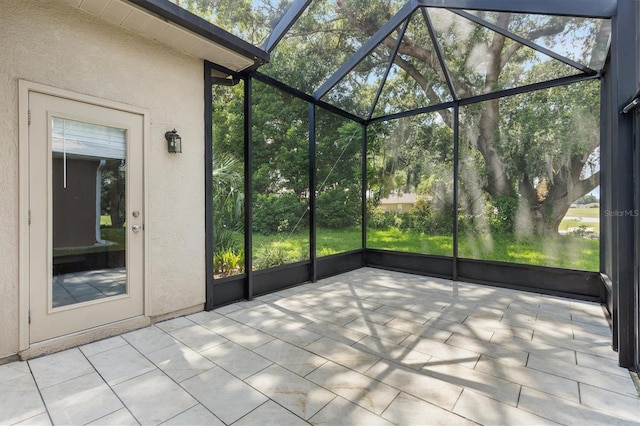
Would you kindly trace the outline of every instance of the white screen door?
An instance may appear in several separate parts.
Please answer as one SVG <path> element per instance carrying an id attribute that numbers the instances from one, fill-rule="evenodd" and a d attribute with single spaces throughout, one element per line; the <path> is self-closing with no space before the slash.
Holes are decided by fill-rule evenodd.
<path id="1" fill-rule="evenodd" d="M 131 113 L 29 91 L 29 195 L 30 225 L 29 230 L 30 344 L 127 319 L 143 314 L 143 133 L 143 116 Z"/>

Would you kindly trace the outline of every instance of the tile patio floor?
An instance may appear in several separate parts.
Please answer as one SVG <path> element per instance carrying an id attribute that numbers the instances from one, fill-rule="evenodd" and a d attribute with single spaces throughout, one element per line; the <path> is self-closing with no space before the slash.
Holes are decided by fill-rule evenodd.
<path id="1" fill-rule="evenodd" d="M 615 353 L 610 349 L 610 333 L 600 305 L 367 268 L 217 309 L 159 323 L 151 327 L 26 362 L 15 362 L 0 366 L 0 424 L 113 425 L 143 424 L 188 425 L 340 425 L 421 425 L 442 424 L 525 425 L 542 424 L 611 425 L 640 423 L 640 398 L 628 371 L 617 366 Z"/>

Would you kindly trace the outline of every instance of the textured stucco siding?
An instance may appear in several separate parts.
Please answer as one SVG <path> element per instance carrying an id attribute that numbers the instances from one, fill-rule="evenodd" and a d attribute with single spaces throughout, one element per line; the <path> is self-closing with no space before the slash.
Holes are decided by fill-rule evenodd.
<path id="1" fill-rule="evenodd" d="M 107 22 L 55 0 L 1 0 L 0 5 L 0 115 L 3 132 L 0 164 L 0 358 L 16 354 L 19 349 L 19 323 L 18 207 L 19 195 L 18 80 L 22 79 L 54 87 L 147 109 L 151 118 L 147 190 L 149 209 L 146 213 L 145 230 L 148 234 L 148 316 L 157 316 L 203 304 L 205 300 L 204 205 L 204 148 L 203 61 L 181 54 L 121 29 Z M 175 127 L 183 138 L 183 154 L 167 154 L 164 132 Z"/>

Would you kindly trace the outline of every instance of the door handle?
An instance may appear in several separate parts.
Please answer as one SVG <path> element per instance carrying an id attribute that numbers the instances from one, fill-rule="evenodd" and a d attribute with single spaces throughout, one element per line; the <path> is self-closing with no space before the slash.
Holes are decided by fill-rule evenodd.
<path id="1" fill-rule="evenodd" d="M 140 232 L 142 230 L 142 226 L 138 224 L 134 224 L 133 226 L 132 224 L 132 231 L 136 233 Z"/>

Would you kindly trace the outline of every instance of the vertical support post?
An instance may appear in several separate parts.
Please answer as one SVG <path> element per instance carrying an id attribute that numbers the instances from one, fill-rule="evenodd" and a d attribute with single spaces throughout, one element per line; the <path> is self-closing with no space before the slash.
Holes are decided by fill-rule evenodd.
<path id="1" fill-rule="evenodd" d="M 211 74 L 212 70 L 209 62 L 205 61 L 204 66 L 204 152 L 205 163 L 204 165 L 205 175 L 205 253 L 206 259 L 205 268 L 206 272 L 205 305 L 205 309 L 209 310 L 213 308 L 214 304 L 212 287 L 214 283 L 213 250 L 213 233 L 216 231 L 213 228 L 213 180 L 212 176 L 213 166 L 213 145 L 212 121 L 213 109 L 212 78 Z"/>
<path id="2" fill-rule="evenodd" d="M 252 261 L 253 247 L 252 242 L 253 202 L 252 174 L 253 170 L 252 139 L 252 79 L 250 76 L 246 78 L 244 86 L 244 188 L 245 192 L 244 205 L 245 216 L 244 223 L 245 270 L 246 280 L 245 298 L 248 300 L 253 300 L 253 278 Z"/>
<path id="3" fill-rule="evenodd" d="M 638 296 L 634 278 L 635 266 L 638 262 L 634 241 L 635 227 L 633 212 L 635 207 L 634 192 L 634 151 L 633 114 L 621 114 L 622 110 L 637 90 L 638 63 L 640 59 L 637 49 L 638 2 L 634 0 L 619 0 L 617 13 L 612 20 L 612 41 L 610 70 L 612 79 L 612 99 L 610 110 L 613 115 L 611 130 L 611 162 L 612 168 L 609 182 L 612 198 L 612 207 L 615 213 L 612 219 L 612 230 L 615 240 L 613 251 L 613 287 L 615 332 L 617 336 L 619 365 L 626 368 L 636 368 L 638 361 L 638 337 L 637 333 L 638 313 Z"/>
<path id="4" fill-rule="evenodd" d="M 635 292 L 634 303 L 635 301 L 634 312 L 634 327 L 633 334 L 635 338 L 635 353 L 632 361 L 633 365 L 632 367 L 636 373 L 640 373 L 640 258 L 640 215 L 637 214 L 640 210 L 640 110 L 636 106 L 634 121 L 635 147 L 634 151 L 635 173 L 635 183 L 636 187 L 634 212 L 636 213 L 634 218 L 635 226 L 635 233 L 634 276 L 633 287 Z M 640 28 L 637 27 L 640 25 L 640 17 L 639 15 L 635 27 L 638 32 L 638 38 L 640 38 Z M 636 78 L 638 86 L 640 86 L 640 69 L 638 69 Z M 640 9 L 637 14 L 640 15 Z"/>
<path id="5" fill-rule="evenodd" d="M 453 184 L 453 210 L 452 214 L 453 218 L 453 231 L 452 278 L 455 282 L 458 278 L 458 250 L 459 246 L 458 239 L 459 189 L 459 115 L 460 105 L 457 101 L 454 106 L 453 115 Z"/>
<path id="6" fill-rule="evenodd" d="M 599 242 L 600 258 L 600 272 L 609 278 L 610 283 L 613 275 L 613 253 L 614 241 L 612 216 L 609 212 L 613 210 L 612 206 L 611 185 L 611 175 L 614 169 L 611 159 L 611 149 L 612 143 L 611 136 L 612 120 L 617 113 L 612 111 L 612 89 L 612 73 L 608 72 L 601 78 L 600 97 L 600 167 L 601 171 L 600 178 L 600 226 L 601 230 Z M 610 287 L 605 293 L 605 302 L 608 310 L 612 317 L 612 346 L 614 351 L 618 351 L 616 315 L 616 311 L 613 306 L 613 297 L 612 290 Z"/>
<path id="7" fill-rule="evenodd" d="M 367 229 L 367 190 L 368 186 L 367 177 L 367 148 L 368 144 L 367 140 L 368 134 L 368 127 L 366 124 L 362 124 L 362 141 L 361 145 L 362 149 L 361 154 L 361 205 L 362 211 L 361 216 L 362 238 L 361 244 L 363 255 L 363 262 L 362 266 L 366 266 Z"/>
<path id="8" fill-rule="evenodd" d="M 316 210 L 316 194 L 317 190 L 316 185 L 317 180 L 316 155 L 316 106 L 312 103 L 308 103 L 308 110 L 309 141 L 309 198 L 310 220 L 310 264 L 311 268 L 310 275 L 311 281 L 315 283 L 317 280 L 317 260 L 316 251 L 317 247 Z"/>

